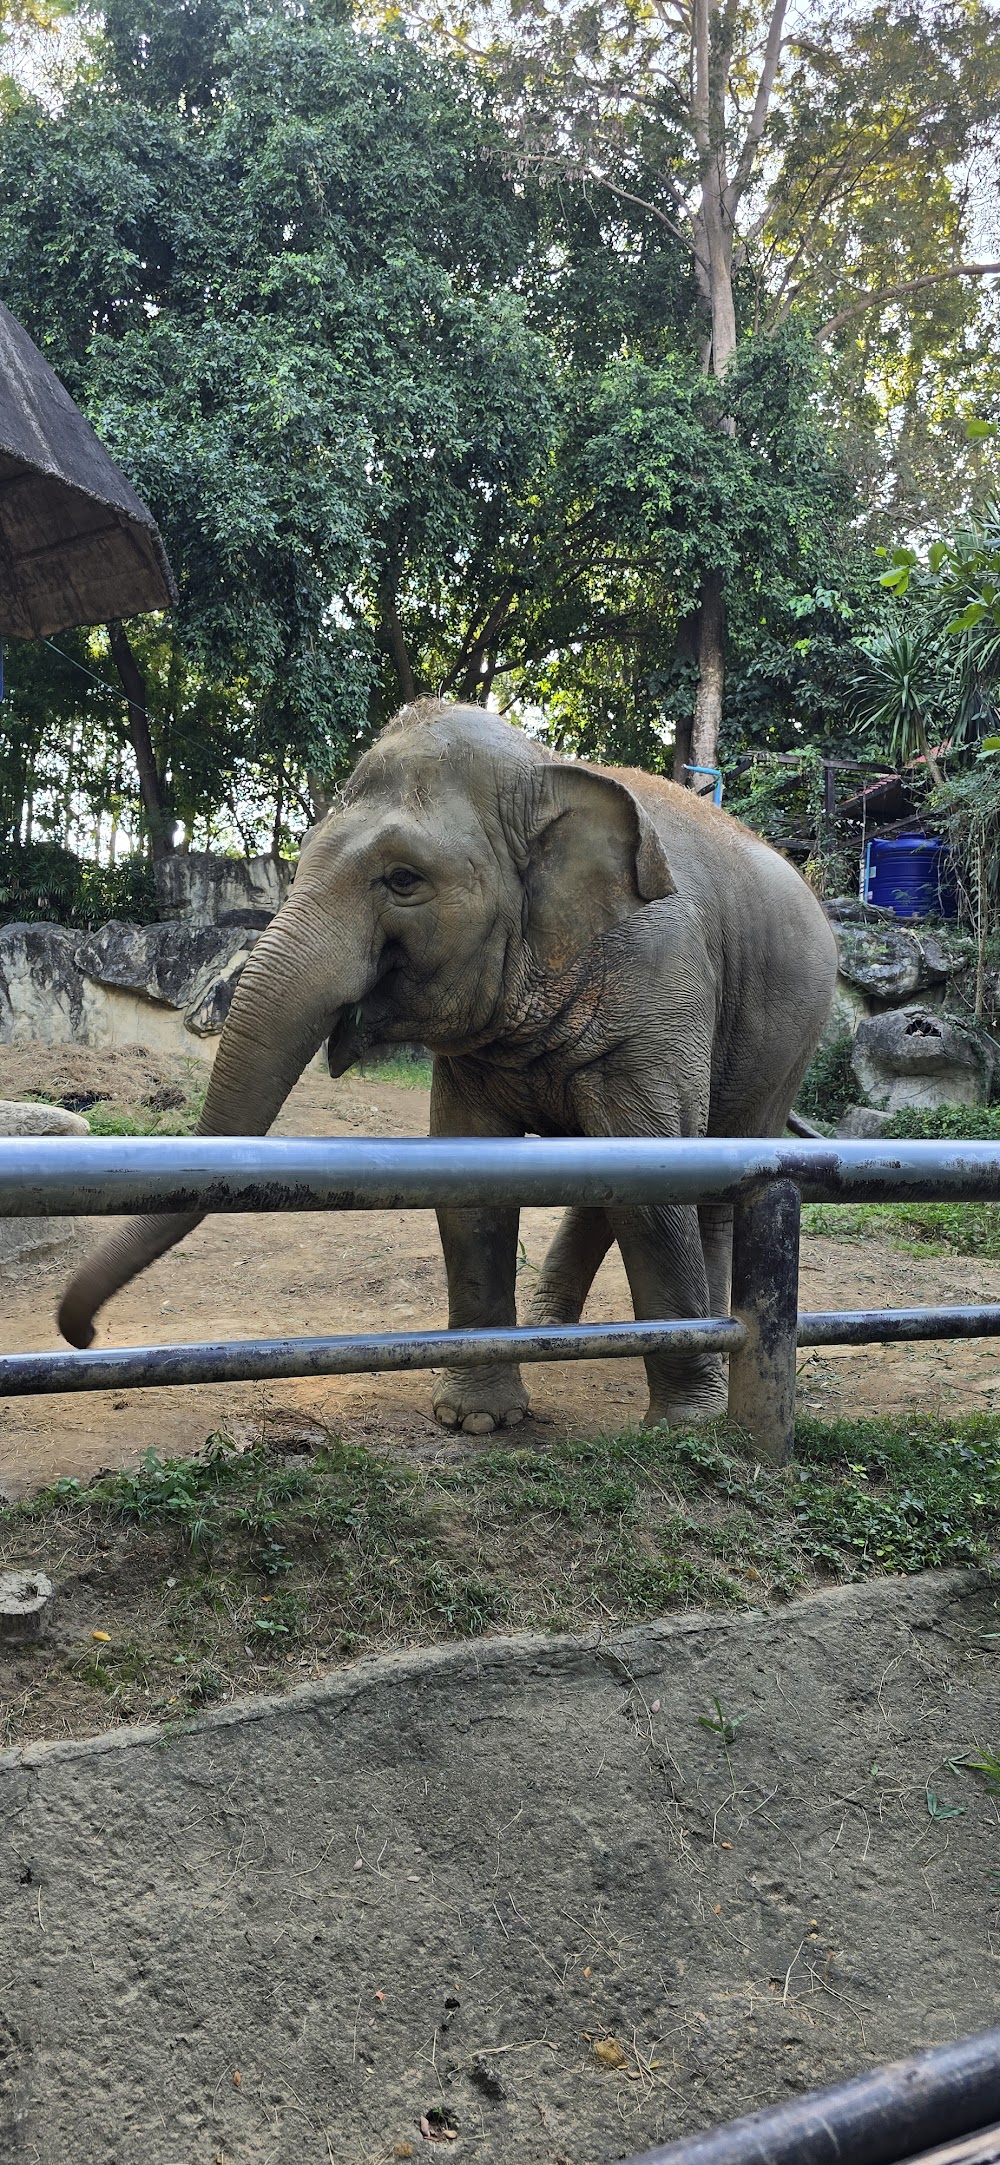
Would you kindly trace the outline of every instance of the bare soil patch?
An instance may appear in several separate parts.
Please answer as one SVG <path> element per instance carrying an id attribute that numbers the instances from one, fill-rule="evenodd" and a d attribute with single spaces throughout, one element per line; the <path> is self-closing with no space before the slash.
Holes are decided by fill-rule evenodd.
<path id="1" fill-rule="evenodd" d="M 204 1338 L 440 1326 L 447 1320 L 444 1269 L 432 1212 L 216 1216 L 115 1299 L 99 1325 L 99 1344 L 149 1344 Z M 189 1454 L 217 1429 L 257 1434 L 278 1417 L 315 1423 L 346 1440 L 410 1452 L 419 1465 L 455 1448 L 430 1416 L 428 1378 L 402 1376 L 327 1379 L 262 1386 L 211 1386 L 8 1402 L 0 1410 L 0 1488 L 15 1496 L 62 1475 L 87 1479 L 102 1468 L 134 1465 L 150 1447 L 163 1456 Z M 993 1343 L 971 1341 L 803 1354 L 800 1398 L 805 1410 L 829 1419 L 874 1413 L 1000 1410 L 1000 1375 Z M 814 1309 L 1000 1301 L 1000 1264 L 956 1255 L 919 1257 L 881 1240 L 804 1239 L 800 1304 Z M 137 1048 L 106 1054 L 78 1048 L 0 1047 L 0 1092 L 53 1095 L 109 1089 L 114 1107 L 141 1115 L 163 1084 L 192 1084 Z M 524 1440 L 600 1434 L 637 1423 L 646 1401 L 641 1364 L 622 1361 L 541 1366 L 531 1371 L 532 1412 Z M 333 1081 L 316 1068 L 309 1070 L 287 1102 L 275 1132 L 317 1135 L 419 1135 L 427 1132 L 428 1093 L 372 1074 Z M 54 1311 L 68 1270 L 64 1255 L 40 1260 L 0 1290 L 0 1346 L 9 1351 L 57 1347 Z M 626 1317 L 631 1310 L 624 1273 L 615 1251 L 600 1272 L 586 1314 L 595 1321 Z M 526 1295 L 561 1213 L 531 1209 L 522 1213 L 522 1282 Z"/>

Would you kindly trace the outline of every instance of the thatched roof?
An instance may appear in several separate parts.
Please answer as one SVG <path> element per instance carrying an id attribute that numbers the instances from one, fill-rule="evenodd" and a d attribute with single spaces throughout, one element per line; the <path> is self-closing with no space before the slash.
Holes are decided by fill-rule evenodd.
<path id="1" fill-rule="evenodd" d="M 89 624 L 167 607 L 176 599 L 176 590 L 160 537 L 150 512 L 112 462 L 94 432 L 27 334 L 0 302 L 0 636 L 30 638 L 48 635 L 72 625 Z"/>

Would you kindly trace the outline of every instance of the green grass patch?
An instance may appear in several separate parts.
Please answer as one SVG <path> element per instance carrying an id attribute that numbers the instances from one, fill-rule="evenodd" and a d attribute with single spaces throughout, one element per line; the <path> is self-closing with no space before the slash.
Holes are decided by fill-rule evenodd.
<path id="1" fill-rule="evenodd" d="M 203 1096 L 188 1100 L 184 1107 L 161 1112 L 143 1108 L 126 1110 L 95 1101 L 85 1115 L 94 1136 L 107 1136 L 186 1135 L 194 1132 L 203 1100 Z"/>
<path id="2" fill-rule="evenodd" d="M 48 1569 L 60 1588 L 61 1648 L 24 1649 L 7 1693 L 7 1736 L 184 1714 L 215 1700 L 319 1671 L 365 1651 L 519 1628 L 580 1631 L 597 1622 L 613 1626 L 695 1605 L 731 1608 L 790 1596 L 822 1581 L 983 1561 L 995 1547 L 1000 1516 L 1000 1418 L 977 1416 L 959 1421 L 799 1422 L 796 1463 L 777 1470 L 756 1463 L 741 1435 L 724 1427 L 688 1432 L 633 1432 L 587 1441 L 500 1445 L 461 1460 L 420 1464 L 331 1439 L 311 1454 L 266 1444 L 242 1451 L 220 1434 L 191 1459 L 162 1460 L 151 1452 L 137 1469 L 89 1483 L 62 1481 L 28 1501 L 0 1509 L 0 1565 Z"/>
<path id="3" fill-rule="evenodd" d="M 918 1254 L 960 1254 L 1000 1261 L 1000 1206 L 975 1202 L 966 1204 L 908 1203 L 895 1205 L 810 1205 L 803 1208 L 802 1225 L 805 1232 L 837 1238 L 883 1238 Z M 988 1141 L 1000 1143 L 1000 1106 L 980 1107 L 950 1106 L 931 1109 L 911 1108 L 898 1112 L 882 1133 L 886 1140 Z"/>
<path id="4" fill-rule="evenodd" d="M 432 1060 L 429 1055 L 419 1058 L 402 1055 L 365 1063 L 361 1061 L 356 1072 L 367 1080 L 374 1082 L 385 1082 L 408 1088 L 429 1089 L 432 1081 Z"/>
<path id="5" fill-rule="evenodd" d="M 1000 1260 L 1000 1206 L 983 1203 L 958 1204 L 908 1203 L 896 1205 L 847 1204 L 802 1206 L 802 1228 L 805 1233 L 843 1239 L 880 1238 L 923 1256 L 953 1254 Z"/>

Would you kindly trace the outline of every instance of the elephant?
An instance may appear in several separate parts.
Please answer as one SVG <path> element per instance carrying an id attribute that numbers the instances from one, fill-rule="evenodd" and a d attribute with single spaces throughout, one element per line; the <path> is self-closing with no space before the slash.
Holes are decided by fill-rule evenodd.
<path id="1" fill-rule="evenodd" d="M 433 1055 L 430 1127 L 434 1136 L 779 1136 L 828 1012 L 836 973 L 836 945 L 823 909 L 794 866 L 736 820 L 690 791 L 658 776 L 559 757 L 525 731 L 486 709 L 425 699 L 403 709 L 360 758 L 337 803 L 307 835 L 289 894 L 246 962 L 218 1048 L 198 1132 L 211 1136 L 265 1133 L 306 1065 L 326 1042 L 330 1074 L 340 1076 L 375 1043 L 421 1041 Z M 732 1217 L 721 1206 L 569 1209 L 540 1272 L 532 1319 L 545 1324 L 577 1322 L 601 1259 L 618 1242 L 637 1318 L 697 1317 L 728 1312 Z M 515 1324 L 517 1209 L 439 1209 L 452 1329 Z M 140 1217 L 109 1236 L 72 1278 L 58 1315 L 70 1343 L 89 1345 L 96 1312 L 114 1293 L 201 1222 L 189 1214 Z M 529 1404 L 517 1365 L 487 1363 L 435 1377 L 432 1406 L 440 1423 L 476 1435 L 519 1423 Z M 649 1355 L 647 1424 L 691 1424 L 725 1410 L 724 1365 L 718 1353 L 671 1351 Z"/>

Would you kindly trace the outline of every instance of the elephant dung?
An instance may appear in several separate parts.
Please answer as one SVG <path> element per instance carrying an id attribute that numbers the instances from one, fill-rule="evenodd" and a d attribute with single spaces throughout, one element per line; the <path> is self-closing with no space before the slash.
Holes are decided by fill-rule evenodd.
<path id="1" fill-rule="evenodd" d="M 940 1010 L 910 1006 L 870 1017 L 858 1027 L 851 1063 L 863 1096 L 890 1113 L 909 1107 L 935 1108 L 952 1104 L 978 1106 L 988 1102 L 997 1056 L 987 1041 Z"/>

